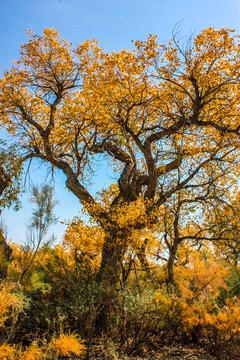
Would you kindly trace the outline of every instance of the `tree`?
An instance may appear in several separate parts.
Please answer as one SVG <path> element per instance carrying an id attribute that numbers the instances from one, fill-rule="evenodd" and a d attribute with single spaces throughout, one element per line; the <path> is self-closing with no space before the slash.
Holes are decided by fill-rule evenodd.
<path id="1" fill-rule="evenodd" d="M 53 210 L 57 202 L 53 200 L 54 188 L 48 184 L 44 184 L 39 189 L 36 185 L 32 187 L 32 197 L 31 201 L 36 204 L 36 208 L 33 212 L 31 220 L 28 227 L 27 242 L 23 248 L 22 269 L 19 278 L 19 283 L 21 283 L 25 275 L 31 267 L 33 263 L 39 249 L 47 235 L 48 231 L 51 226 L 57 222 L 57 217 L 53 214 Z"/>
<path id="2" fill-rule="evenodd" d="M 231 264 L 233 268 L 237 269 L 239 264 L 240 256 L 239 226 L 239 192 L 237 188 L 237 192 L 232 191 L 228 197 L 228 201 L 222 202 L 221 206 L 212 209 L 205 215 L 208 220 L 209 228 L 209 234 L 211 238 L 217 253 L 218 254 L 225 259 L 225 261 Z"/>
<path id="3" fill-rule="evenodd" d="M 30 41 L 21 47 L 20 58 L 9 71 L 5 72 L 0 84 L 0 115 L 3 126 L 15 137 L 25 153 L 25 159 L 38 158 L 61 170 L 66 176 L 66 186 L 76 195 L 91 217 L 102 229 L 105 235 L 98 280 L 106 279 L 113 284 L 118 282 L 121 263 L 131 241 L 132 231 L 149 228 L 159 220 L 158 213 L 161 206 L 176 193 L 186 191 L 193 182 L 203 182 L 206 173 L 211 173 L 211 169 L 221 172 L 223 164 L 232 164 L 232 172 L 225 177 L 224 181 L 233 184 L 238 176 L 239 138 L 240 125 L 239 100 L 240 53 L 239 36 L 234 35 L 232 30 L 207 28 L 195 38 L 192 45 L 183 49 L 175 36 L 167 46 L 158 44 L 157 37 L 151 35 L 144 41 L 136 41 L 134 50 L 105 53 L 94 41 L 86 41 L 74 49 L 70 43 L 60 39 L 58 31 L 46 28 L 42 37 L 28 32 Z M 105 206 L 90 194 L 87 185 L 88 175 L 94 171 L 95 158 L 109 161 L 119 175 L 117 188 L 110 202 Z M 180 170 L 182 178 L 177 178 Z"/>

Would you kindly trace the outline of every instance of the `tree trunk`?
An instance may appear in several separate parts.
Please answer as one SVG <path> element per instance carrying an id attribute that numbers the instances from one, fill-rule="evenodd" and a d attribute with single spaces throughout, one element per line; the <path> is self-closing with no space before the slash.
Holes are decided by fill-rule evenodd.
<path id="1" fill-rule="evenodd" d="M 98 306 L 100 310 L 96 317 L 95 324 L 95 329 L 96 333 L 100 333 L 104 330 L 105 332 L 114 327 L 114 320 L 112 315 L 120 305 L 118 294 L 120 289 L 119 285 L 123 259 L 127 249 L 127 239 L 129 238 L 124 236 L 124 232 L 120 231 L 120 229 L 115 228 L 110 231 L 106 236 L 102 251 L 102 261 L 95 281 L 99 284 L 100 296 L 100 302 Z"/>
<path id="2" fill-rule="evenodd" d="M 176 255 L 176 253 L 171 249 L 169 253 L 169 257 L 167 265 L 168 276 L 167 277 L 167 285 L 169 286 L 173 286 L 174 284 L 174 262 Z"/>
<path id="3" fill-rule="evenodd" d="M 145 272 L 147 276 L 147 277 L 151 282 L 152 280 L 152 278 L 149 264 L 147 259 L 146 252 L 146 246 L 148 242 L 148 239 L 145 239 L 145 240 L 141 247 L 138 248 L 137 252 L 137 256 L 140 262 L 142 268 Z"/>
<path id="4" fill-rule="evenodd" d="M 174 285 L 174 263 L 176 256 L 179 244 L 180 244 L 179 233 L 179 228 L 178 230 L 179 222 L 179 218 L 180 204 L 178 204 L 177 213 L 176 211 L 174 222 L 174 234 L 173 243 L 171 246 L 168 242 L 169 256 L 167 267 L 168 271 L 167 285 L 170 291 L 171 291 L 171 289 Z"/>
<path id="5" fill-rule="evenodd" d="M 107 283 L 112 286 L 116 286 L 119 283 L 123 259 L 127 249 L 127 241 L 128 235 L 124 236 L 124 231 L 115 228 L 110 231 L 106 236 L 103 247 L 102 252 L 102 259 L 100 268 L 97 277 L 97 281 L 103 281 Z"/>

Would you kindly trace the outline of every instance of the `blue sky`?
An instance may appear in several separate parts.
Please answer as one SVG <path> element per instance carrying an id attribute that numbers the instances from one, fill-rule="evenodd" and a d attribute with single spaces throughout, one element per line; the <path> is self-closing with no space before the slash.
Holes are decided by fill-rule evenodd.
<path id="1" fill-rule="evenodd" d="M 234 29 L 240 34 L 240 0 L 234 0 L 119 0 L 0 0 L 0 75 L 2 76 L 4 69 L 11 67 L 11 59 L 18 59 L 18 51 L 22 43 L 26 42 L 27 37 L 24 29 L 30 29 L 35 33 L 40 34 L 45 27 L 52 27 L 58 29 L 61 37 L 65 38 L 75 45 L 81 43 L 85 38 L 90 39 L 94 38 L 100 40 L 100 45 L 108 51 L 132 47 L 132 40 L 143 39 L 150 33 L 158 35 L 160 42 L 165 43 L 171 38 L 173 27 L 181 21 L 182 36 L 188 37 L 192 33 L 197 34 L 203 29 L 211 26 L 217 28 L 226 26 Z M 24 241 L 25 233 L 25 226 L 31 213 L 31 205 L 28 200 L 29 196 L 27 191 L 22 200 L 23 205 L 22 210 L 17 213 L 7 210 L 2 213 L 8 228 L 8 237 L 16 241 Z M 80 205 L 77 198 L 66 190 L 64 176 L 56 174 L 56 196 L 60 202 L 56 208 L 56 215 L 62 219 L 70 219 L 79 213 Z M 113 180 L 113 175 L 110 171 L 108 179 L 105 169 L 98 169 L 97 180 L 91 186 L 92 192 Z M 32 181 L 39 184 L 43 181 L 46 173 L 46 167 L 39 168 L 39 164 L 35 161 L 31 171 Z M 53 229 L 58 238 L 62 236 L 65 226 L 58 223 Z"/>

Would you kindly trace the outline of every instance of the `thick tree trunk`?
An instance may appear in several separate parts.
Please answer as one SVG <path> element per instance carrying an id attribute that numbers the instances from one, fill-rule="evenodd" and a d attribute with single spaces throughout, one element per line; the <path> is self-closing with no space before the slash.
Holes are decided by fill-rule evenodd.
<path id="1" fill-rule="evenodd" d="M 96 333 L 101 333 L 103 330 L 106 331 L 113 326 L 112 320 L 112 313 L 115 311 L 116 307 L 120 306 L 119 301 L 118 293 L 120 289 L 119 285 L 123 259 L 127 249 L 127 236 L 125 237 L 123 232 L 116 228 L 105 234 L 106 236 L 102 251 L 102 259 L 99 271 L 96 278 L 101 294 L 100 304 L 98 304 L 100 310 L 96 317 L 95 324 L 95 329 Z"/>
<path id="2" fill-rule="evenodd" d="M 119 283 L 122 266 L 122 262 L 127 249 L 127 239 L 128 237 L 126 233 L 124 237 L 124 231 L 115 228 L 110 231 L 106 236 L 103 247 L 102 252 L 102 259 L 100 268 L 97 277 L 97 281 L 104 281 L 110 285 L 115 287 Z"/>

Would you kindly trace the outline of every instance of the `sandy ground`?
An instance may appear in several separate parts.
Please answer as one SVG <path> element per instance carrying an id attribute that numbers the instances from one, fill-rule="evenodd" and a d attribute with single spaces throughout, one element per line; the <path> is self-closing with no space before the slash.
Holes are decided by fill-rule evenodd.
<path id="1" fill-rule="evenodd" d="M 182 347 L 178 346 L 176 347 L 164 347 L 154 352 L 154 351 L 143 354 L 140 356 L 132 356 L 120 355 L 118 354 L 110 348 L 106 347 L 104 350 L 102 347 L 96 347 L 91 353 L 89 360 L 149 360 L 186 360 L 184 359 L 191 360 L 224 360 L 227 358 L 214 357 L 207 353 L 203 349 Z M 238 358 L 232 358 L 235 360 Z"/>

